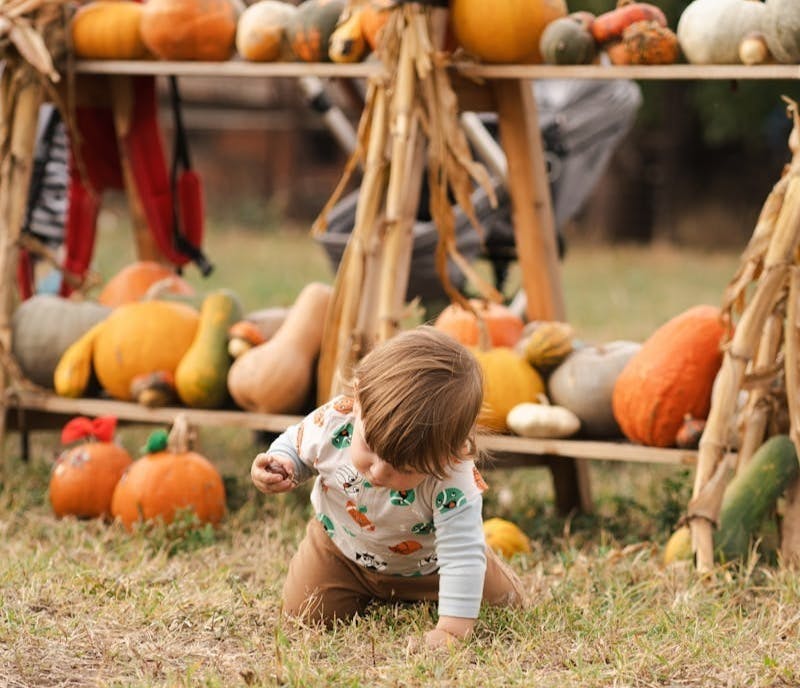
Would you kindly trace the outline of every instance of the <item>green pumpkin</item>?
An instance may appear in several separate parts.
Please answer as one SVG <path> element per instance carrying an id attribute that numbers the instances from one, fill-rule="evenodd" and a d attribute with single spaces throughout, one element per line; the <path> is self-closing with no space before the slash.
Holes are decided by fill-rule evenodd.
<path id="1" fill-rule="evenodd" d="M 328 50 L 330 39 L 346 6 L 345 0 L 306 0 L 298 6 L 297 10 L 288 22 L 286 29 L 286 36 L 292 51 L 298 60 L 306 62 L 329 62 Z"/>
<path id="2" fill-rule="evenodd" d="M 545 27 L 540 40 L 540 51 L 545 63 L 556 65 L 568 65 L 589 64 L 593 62 L 596 54 L 596 43 L 582 16 L 570 15 L 553 21 Z"/>

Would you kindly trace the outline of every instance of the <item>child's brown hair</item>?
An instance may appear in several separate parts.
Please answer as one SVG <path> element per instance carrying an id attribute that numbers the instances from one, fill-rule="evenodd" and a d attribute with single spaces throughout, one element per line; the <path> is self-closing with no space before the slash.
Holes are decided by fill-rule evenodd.
<path id="1" fill-rule="evenodd" d="M 468 349 L 448 335 L 429 326 L 422 326 L 401 333 L 375 348 L 362 359 L 355 371 L 355 395 L 360 406 L 365 441 L 370 450 L 395 468 L 416 471 L 442 478 L 453 461 L 465 457 L 465 447 L 474 446 L 474 427 L 483 401 L 483 378 L 480 365 Z"/>

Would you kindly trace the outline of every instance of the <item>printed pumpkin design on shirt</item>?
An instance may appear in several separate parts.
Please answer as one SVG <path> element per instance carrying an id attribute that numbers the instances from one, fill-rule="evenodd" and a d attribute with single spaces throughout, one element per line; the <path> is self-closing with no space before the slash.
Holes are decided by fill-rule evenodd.
<path id="1" fill-rule="evenodd" d="M 435 524 L 431 521 L 426 523 L 417 523 L 411 527 L 411 533 L 417 535 L 427 535 L 435 531 Z"/>
<path id="2" fill-rule="evenodd" d="M 304 433 L 304 425 L 301 423 L 298 428 L 296 440 L 296 450 L 298 455 L 302 455 L 301 446 L 302 448 L 302 441 Z"/>
<path id="3" fill-rule="evenodd" d="M 412 554 L 422 548 L 422 544 L 417 541 L 413 540 L 406 540 L 391 546 L 389 546 L 389 550 L 397 554 L 406 555 Z"/>
<path id="4" fill-rule="evenodd" d="M 465 504 L 467 500 L 463 492 L 459 488 L 450 487 L 438 493 L 435 500 L 436 509 L 442 514 Z"/>
<path id="5" fill-rule="evenodd" d="M 472 468 L 474 481 L 476 486 L 480 491 L 482 493 L 488 490 L 488 485 L 483 478 L 477 467 L 473 466 Z"/>
<path id="6" fill-rule="evenodd" d="M 331 444 L 337 449 L 345 449 L 351 445 L 353 433 L 353 427 L 352 423 L 346 423 L 338 428 L 334 433 L 331 439 Z"/>
<path id="7" fill-rule="evenodd" d="M 415 501 L 416 495 L 414 489 L 407 490 L 390 490 L 390 504 L 397 506 L 410 506 Z"/>
<path id="8" fill-rule="evenodd" d="M 349 397 L 341 397 L 336 399 L 333 403 L 333 409 L 342 414 L 349 414 L 353 411 L 354 405 L 354 400 Z"/>
<path id="9" fill-rule="evenodd" d="M 364 512 L 366 508 L 364 507 L 359 507 L 351 500 L 347 500 L 345 505 L 347 512 L 350 516 L 361 528 L 371 532 L 375 530 L 375 526 L 366 515 Z"/>
<path id="10" fill-rule="evenodd" d="M 319 427 L 323 427 L 324 423 L 325 407 L 323 406 L 318 408 L 315 412 L 313 416 L 313 424 Z"/>

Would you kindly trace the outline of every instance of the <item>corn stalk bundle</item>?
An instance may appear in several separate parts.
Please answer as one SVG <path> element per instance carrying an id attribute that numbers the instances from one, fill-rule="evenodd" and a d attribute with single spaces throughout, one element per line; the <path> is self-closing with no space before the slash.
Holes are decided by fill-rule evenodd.
<path id="1" fill-rule="evenodd" d="M 66 55 L 64 0 L 0 0 L 0 281 L 0 362 L 0 391 L 5 389 L 7 375 L 21 378 L 21 373 L 13 366 L 9 352 L 11 336 L 10 315 L 13 309 L 17 251 L 25 215 L 32 165 L 39 108 L 44 99 L 59 100 L 54 84 L 60 80 L 54 64 Z M 5 413 L 0 413 L 0 439 L 4 432 Z"/>
<path id="2" fill-rule="evenodd" d="M 800 113 L 796 102 L 786 99 L 788 114 L 794 125 L 789 140 L 792 159 L 766 199 L 737 271 L 723 294 L 723 311 L 735 326 L 726 345 L 722 365 L 716 379 L 707 423 L 699 445 L 698 464 L 688 514 L 697 566 L 700 571 L 708 571 L 714 564 L 713 530 L 718 518 L 725 488 L 731 473 L 746 464 L 767 436 L 788 430 L 799 457 L 800 453 L 800 318 L 800 142 Z M 800 563 L 800 489 L 797 482 L 788 490 L 782 529 L 781 553 L 786 562 Z M 738 454 L 727 454 L 729 422 L 736 417 L 738 399 L 743 392 L 747 400 L 739 414 L 738 426 L 740 438 Z"/>
<path id="3" fill-rule="evenodd" d="M 392 337 L 399 328 L 408 280 L 419 184 L 426 159 L 431 202 L 430 210 L 439 234 L 435 258 L 437 272 L 450 299 L 473 309 L 448 279 L 447 260 L 452 260 L 485 297 L 499 302 L 503 297 L 474 271 L 457 249 L 454 216 L 448 195 L 452 195 L 479 231 L 479 223 L 470 200 L 474 181 L 482 185 L 494 200 L 494 194 L 486 169 L 473 159 L 468 143 L 460 126 L 457 99 L 449 80 L 445 56 L 435 49 L 444 33 L 445 12 L 420 3 L 394 4 L 377 52 L 386 70 L 370 79 L 358 133 L 358 145 L 338 186 L 314 226 L 314 233 L 325 232 L 325 215 L 338 200 L 348 180 L 359 164 L 363 171 L 354 225 L 336 275 L 332 305 L 328 312 L 318 370 L 318 400 L 323 401 L 349 386 L 353 366 L 375 343 Z"/>

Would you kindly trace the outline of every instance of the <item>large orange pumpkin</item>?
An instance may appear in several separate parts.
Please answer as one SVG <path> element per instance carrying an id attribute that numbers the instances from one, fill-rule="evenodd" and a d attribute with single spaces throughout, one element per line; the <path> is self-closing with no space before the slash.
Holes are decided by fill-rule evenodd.
<path id="1" fill-rule="evenodd" d="M 176 419 L 168 438 L 163 431 L 152 434 L 148 444 L 148 453 L 133 463 L 116 486 L 111 503 L 111 513 L 130 531 L 137 522 L 162 519 L 164 523 L 172 523 L 178 510 L 191 509 L 201 523 L 218 523 L 225 514 L 225 493 L 223 481 L 218 471 L 209 460 L 189 447 L 189 427 L 185 416 L 181 414 Z"/>
<path id="2" fill-rule="evenodd" d="M 470 0 L 450 0 L 450 18 L 455 39 L 465 50 L 487 63 L 540 63 L 542 59 L 539 49 L 540 38 L 544 29 L 552 20 L 568 15 L 566 0 Z"/>
<path id="3" fill-rule="evenodd" d="M 136 261 L 124 267 L 105 284 L 98 297 L 100 303 L 107 306 L 112 307 L 141 300 L 156 283 L 163 283 L 165 293 L 191 296 L 195 293 L 194 289 L 171 268 L 155 261 Z"/>
<path id="4" fill-rule="evenodd" d="M 472 298 L 470 302 L 486 325 L 489 337 L 489 346 L 513 347 L 520 339 L 524 326 L 523 320 L 504 305 Z M 476 314 L 454 303 L 448 306 L 439 314 L 434 324 L 435 328 L 445 332 L 466 346 L 477 346 L 480 342 L 480 326 Z"/>
<path id="5" fill-rule="evenodd" d="M 112 441 L 116 420 L 112 418 L 99 418 L 94 421 L 84 418 L 75 418 L 65 425 L 62 434 L 62 442 L 67 444 L 76 440 L 84 440 L 62 452 L 55 463 L 49 482 L 49 498 L 56 517 L 71 515 L 82 518 L 96 518 L 110 515 L 112 495 L 119 480 L 132 461 L 127 451 Z"/>
<path id="6" fill-rule="evenodd" d="M 145 301 L 119 306 L 102 324 L 102 329 L 95 337 L 91 348 L 92 362 L 98 379 L 103 388 L 113 397 L 123 400 L 132 400 L 131 385 L 134 378 L 143 373 L 165 371 L 173 374 L 194 340 L 199 324 L 199 313 L 193 308 L 184 304 L 165 301 Z"/>
<path id="7" fill-rule="evenodd" d="M 173 60 L 224 61 L 230 58 L 233 52 L 238 17 L 233 4 L 228 0 L 147 0 L 143 7 L 141 22 L 141 35 L 146 46 L 161 59 Z"/>
<path id="8" fill-rule="evenodd" d="M 705 419 L 709 413 L 712 387 L 722 361 L 721 341 L 726 331 L 719 309 L 709 305 L 699 305 L 691 308 L 675 317 L 656 330 L 644 343 L 639 351 L 631 357 L 616 380 L 612 396 L 613 414 L 625 436 L 632 441 L 651 446 L 665 447 L 674 445 L 677 433 L 687 413 L 698 419 Z"/>

